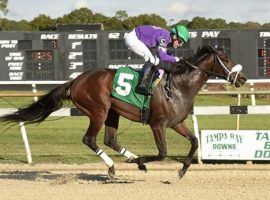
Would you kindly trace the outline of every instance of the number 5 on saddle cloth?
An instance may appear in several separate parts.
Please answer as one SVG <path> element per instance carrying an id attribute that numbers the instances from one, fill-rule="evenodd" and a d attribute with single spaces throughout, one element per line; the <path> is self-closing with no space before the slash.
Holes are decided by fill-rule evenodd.
<path id="1" fill-rule="evenodd" d="M 133 105 L 141 109 L 141 121 L 145 124 L 147 124 L 150 117 L 150 113 L 149 109 L 150 105 L 150 100 L 151 96 L 147 95 L 147 96 L 137 93 L 136 90 L 138 83 L 142 78 L 143 72 L 139 72 L 127 66 L 128 67 L 120 67 L 116 72 L 116 73 L 114 77 L 112 97 L 119 99 L 125 102 Z M 152 85 L 149 89 L 150 92 L 152 92 L 154 87 L 155 87 L 161 78 L 164 72 L 163 70 L 159 70 L 153 69 L 156 70 L 153 74 L 151 78 Z"/>

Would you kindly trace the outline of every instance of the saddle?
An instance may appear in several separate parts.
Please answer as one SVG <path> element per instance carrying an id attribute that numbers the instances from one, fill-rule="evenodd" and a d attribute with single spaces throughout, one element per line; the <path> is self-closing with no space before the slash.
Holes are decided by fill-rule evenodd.
<path id="1" fill-rule="evenodd" d="M 141 111 L 141 119 L 140 121 L 145 124 L 149 124 L 150 114 L 151 116 L 150 109 L 150 100 L 151 96 L 149 95 L 143 95 L 135 92 L 135 89 L 137 85 L 140 78 L 140 72 L 137 71 L 129 67 L 120 67 L 116 72 L 114 78 L 113 86 L 113 90 L 111 94 L 111 96 L 118 99 L 135 106 L 139 108 Z M 151 90 L 156 86 L 161 79 L 164 73 L 164 70 L 153 68 L 154 72 L 155 72 L 151 78 L 153 82 Z M 166 88 L 165 91 L 167 91 L 169 97 L 170 95 L 170 79 L 168 76 L 166 80 L 167 83 L 165 84 Z"/>

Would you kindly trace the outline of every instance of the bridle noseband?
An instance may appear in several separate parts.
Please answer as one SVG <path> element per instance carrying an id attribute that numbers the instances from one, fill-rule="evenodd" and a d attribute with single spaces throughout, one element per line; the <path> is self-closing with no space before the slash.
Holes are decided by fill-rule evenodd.
<path id="1" fill-rule="evenodd" d="M 226 67 L 218 55 L 217 53 L 216 56 L 215 56 L 222 67 L 227 76 L 227 78 L 225 78 L 228 82 L 232 76 L 233 73 L 236 73 L 236 75 L 235 75 L 233 84 L 235 84 L 236 81 L 238 76 L 242 69 L 242 65 L 238 64 L 237 64 L 230 70 Z"/>

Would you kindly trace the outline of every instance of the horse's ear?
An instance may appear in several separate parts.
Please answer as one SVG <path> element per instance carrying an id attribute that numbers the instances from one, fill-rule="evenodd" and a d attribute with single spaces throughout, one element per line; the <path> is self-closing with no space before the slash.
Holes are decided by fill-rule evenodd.
<path id="1" fill-rule="evenodd" d="M 224 61 L 228 62 L 229 60 L 228 56 L 224 50 L 223 48 L 216 46 L 216 48 L 215 49 L 211 47 L 213 52 L 214 52 L 219 55 L 220 58 Z"/>
<path id="2" fill-rule="evenodd" d="M 197 50 L 195 55 L 198 56 L 199 56 L 200 53 L 202 48 L 201 47 L 200 45 L 197 49 Z"/>

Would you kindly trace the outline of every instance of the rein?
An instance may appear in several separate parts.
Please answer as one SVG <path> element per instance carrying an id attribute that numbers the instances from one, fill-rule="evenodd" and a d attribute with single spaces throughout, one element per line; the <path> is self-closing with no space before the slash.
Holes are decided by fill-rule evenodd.
<path id="1" fill-rule="evenodd" d="M 193 64 L 188 61 L 184 61 L 184 63 L 190 67 L 195 68 L 193 69 L 197 69 L 205 73 L 209 76 L 213 75 L 219 77 L 226 79 L 228 79 L 226 78 L 228 77 L 223 74 L 217 73 L 215 72 L 216 64 L 216 62 L 217 64 L 216 59 L 218 59 L 218 57 L 215 53 L 214 65 L 213 69 L 211 71 L 206 69 L 202 67 L 197 66 Z M 210 54 L 205 54 L 205 56 L 204 54 L 200 60 L 205 57 L 209 55 Z M 227 67 L 226 69 L 228 70 Z"/>

